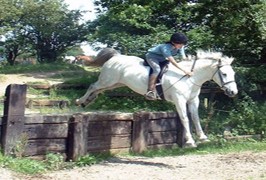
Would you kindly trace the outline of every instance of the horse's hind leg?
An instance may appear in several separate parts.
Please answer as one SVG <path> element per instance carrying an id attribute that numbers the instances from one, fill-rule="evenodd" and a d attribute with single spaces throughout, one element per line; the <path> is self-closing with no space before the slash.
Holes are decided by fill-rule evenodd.
<path id="1" fill-rule="evenodd" d="M 97 98 L 97 95 L 102 92 L 106 90 L 112 89 L 123 86 L 121 84 L 117 84 L 111 85 L 107 87 L 105 86 L 101 86 L 101 84 L 98 80 L 97 82 L 92 84 L 88 89 L 84 96 L 83 96 L 80 98 L 76 100 L 76 105 L 80 105 L 84 107 L 90 103 Z"/>

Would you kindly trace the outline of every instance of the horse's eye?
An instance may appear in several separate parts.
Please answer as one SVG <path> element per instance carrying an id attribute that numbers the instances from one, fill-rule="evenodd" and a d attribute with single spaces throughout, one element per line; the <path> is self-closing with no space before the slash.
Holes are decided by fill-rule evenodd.
<path id="1" fill-rule="evenodd" d="M 226 77 L 228 75 L 226 73 L 222 73 L 222 75 Z"/>

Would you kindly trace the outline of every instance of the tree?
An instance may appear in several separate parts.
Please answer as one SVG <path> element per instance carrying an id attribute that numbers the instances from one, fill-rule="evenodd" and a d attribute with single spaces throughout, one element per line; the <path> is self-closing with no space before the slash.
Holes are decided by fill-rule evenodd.
<path id="1" fill-rule="evenodd" d="M 146 1 L 136 0 L 132 1 L 126 0 L 119 0 L 115 1 L 109 0 L 98 0 L 94 2 L 103 8 L 98 8 L 99 17 L 92 25 L 90 39 L 96 41 L 118 48 L 124 53 L 140 55 L 152 45 L 166 41 L 174 31 L 181 31 L 186 33 L 189 37 L 189 51 L 192 52 L 199 48 L 204 49 L 210 49 L 221 50 L 226 54 L 238 58 L 240 63 L 248 63 L 256 61 L 265 61 L 266 52 L 265 47 L 265 21 L 266 2 L 263 0 L 207 0 L 193 1 L 194 3 L 191 1 L 164 0 Z"/>
<path id="2" fill-rule="evenodd" d="M 63 0 L 49 0 L 45 1 L 39 0 L 23 0 L 19 1 L 15 1 L 9 2 L 9 6 L 11 6 L 15 9 L 20 9 L 19 17 L 11 20 L 16 23 L 9 24 L 9 27 L 12 27 L 12 31 L 7 34 L 8 49 L 13 51 L 12 53 L 14 58 L 18 52 L 23 50 L 17 48 L 24 48 L 28 49 L 29 47 L 34 49 L 37 55 L 37 60 L 42 63 L 43 62 L 52 62 L 56 61 L 57 57 L 64 53 L 68 48 L 86 40 L 87 32 L 88 34 L 88 27 L 87 23 L 80 23 L 79 21 L 81 18 L 83 12 L 78 10 L 68 10 L 66 5 L 63 2 Z M 14 60 L 10 60 L 10 62 Z"/>
<path id="3" fill-rule="evenodd" d="M 37 58 L 39 62 L 51 62 L 56 61 L 56 58 L 65 51 L 69 47 L 86 40 L 86 37 L 88 29 L 86 24 L 80 24 L 79 21 L 82 16 L 82 12 L 78 10 L 69 11 L 64 4 L 60 0 L 56 1 L 52 0 L 48 0 L 46 1 L 34 1 L 37 3 L 31 4 L 27 4 L 27 9 L 25 9 L 24 16 L 23 20 L 21 22 L 24 27 L 23 31 L 25 35 L 31 42 L 34 48 L 37 52 Z"/>
<path id="4" fill-rule="evenodd" d="M 13 29 L 11 28 L 15 26 L 13 25 L 16 24 L 18 20 L 21 15 L 21 9 L 20 9 L 16 6 L 12 5 L 18 3 L 18 1 L 14 0 L 11 2 L 8 0 L 0 0 L 0 5 L 1 3 L 0 10 L 0 36 L 5 34 L 7 32 Z"/>
<path id="5" fill-rule="evenodd" d="M 180 7 L 187 1 L 168 0 L 158 1 L 136 0 L 132 1 L 126 0 L 115 1 L 107 0 L 98 0 L 94 3 L 101 6 L 99 18 L 94 21 L 91 26 L 90 42 L 100 42 L 121 50 L 122 53 L 127 54 L 140 55 L 144 54 L 149 47 L 156 43 L 161 43 L 165 41 L 168 41 L 171 34 L 178 29 L 180 31 L 180 27 L 182 25 L 177 17 L 176 12 L 182 14 Z"/>
<path id="6" fill-rule="evenodd" d="M 260 60 L 265 59 L 265 49 L 266 45 L 265 20 L 266 2 L 259 0 L 237 0 L 233 1 L 227 0 L 201 0 L 194 12 L 198 16 L 193 20 L 198 24 L 203 25 L 207 27 L 212 31 L 213 39 L 213 45 L 218 49 L 223 50 L 226 54 L 231 55 L 239 59 L 243 63 L 253 63 Z"/>

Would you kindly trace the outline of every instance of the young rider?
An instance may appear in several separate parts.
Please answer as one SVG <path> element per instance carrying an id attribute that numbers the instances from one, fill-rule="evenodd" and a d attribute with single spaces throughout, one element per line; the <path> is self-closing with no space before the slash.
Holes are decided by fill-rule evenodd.
<path id="1" fill-rule="evenodd" d="M 192 72 L 186 70 L 181 68 L 175 60 L 173 56 L 175 56 L 179 54 L 181 57 L 181 59 L 185 59 L 186 57 L 184 49 L 184 47 L 187 43 L 188 39 L 187 38 L 184 34 L 180 33 L 174 33 L 171 37 L 169 42 L 163 43 L 165 44 L 160 44 L 148 50 L 147 54 L 146 55 L 146 60 L 147 62 L 153 70 L 153 71 L 149 78 L 148 89 L 146 94 L 145 95 L 146 98 L 150 100 L 155 100 L 156 98 L 155 87 L 156 89 L 156 83 L 157 75 L 158 77 L 160 71 L 160 67 L 159 63 L 165 61 L 169 61 L 176 67 L 185 73 L 186 75 L 191 76 Z"/>

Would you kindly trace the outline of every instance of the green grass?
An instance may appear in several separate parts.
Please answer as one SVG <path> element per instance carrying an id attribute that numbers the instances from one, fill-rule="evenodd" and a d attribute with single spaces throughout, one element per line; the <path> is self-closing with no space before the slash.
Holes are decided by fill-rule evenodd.
<path id="1" fill-rule="evenodd" d="M 63 156 L 59 154 L 54 154 L 50 153 L 46 155 L 46 159 L 41 161 L 29 159 L 30 158 L 15 158 L 7 156 L 0 155 L 0 166 L 20 173 L 27 174 L 38 174 L 46 172 L 52 170 L 71 169 L 75 167 L 79 167 L 97 164 L 102 161 L 114 156 L 108 153 L 91 154 L 81 157 L 75 162 L 65 162 Z M 266 152 L 266 141 L 247 140 L 237 141 L 227 141 L 221 138 L 214 140 L 209 143 L 204 144 L 200 144 L 197 148 L 182 148 L 176 147 L 169 149 L 148 150 L 140 154 L 129 153 L 120 155 L 118 158 L 122 156 L 134 156 L 157 157 L 167 157 L 171 156 L 192 155 L 215 154 L 219 153 L 220 154 L 235 153 L 248 151 L 257 152 Z"/>
<path id="2" fill-rule="evenodd" d="M 79 167 L 91 165 L 96 164 L 102 161 L 111 157 L 113 155 L 101 153 L 103 154 L 92 154 L 81 157 L 75 162 L 66 162 L 64 159 L 63 155 L 59 154 L 48 153 L 45 158 L 44 160 L 36 160 L 28 158 L 16 158 L 8 156 L 3 156 L 1 152 L 0 155 L 0 166 L 4 168 L 6 168 L 19 173 L 31 175 L 45 173 L 43 172 L 67 169 L 71 169 L 75 167 Z"/>
<path id="3" fill-rule="evenodd" d="M 183 155 L 188 155 L 213 154 L 218 154 L 216 153 L 223 154 L 241 152 L 248 151 L 257 152 L 266 151 L 266 142 L 265 140 L 260 142 L 252 139 L 247 140 L 235 141 L 226 141 L 225 139 L 221 138 L 212 141 L 208 143 L 199 144 L 197 148 L 178 148 L 178 147 L 170 149 L 166 149 L 150 150 L 146 151 L 140 155 L 150 157 L 176 156 Z"/>
<path id="4" fill-rule="evenodd" d="M 12 66 L 8 65 L 4 66 L 0 66 L 0 73 L 3 74 L 11 74 L 26 73 L 43 72 L 62 71 L 84 71 L 84 67 L 83 69 L 82 67 L 64 63 L 60 62 L 54 62 L 56 63 L 39 64 L 23 66 L 24 65 L 18 65 Z"/>

